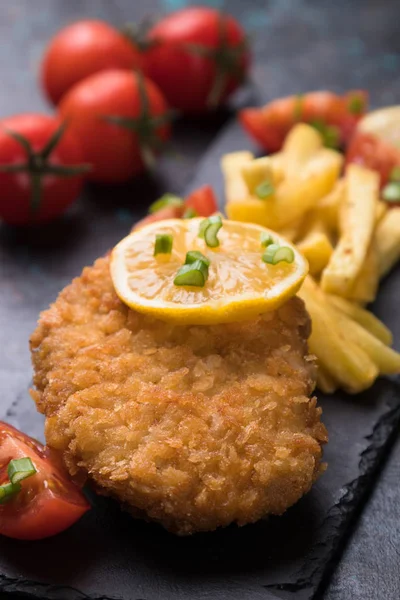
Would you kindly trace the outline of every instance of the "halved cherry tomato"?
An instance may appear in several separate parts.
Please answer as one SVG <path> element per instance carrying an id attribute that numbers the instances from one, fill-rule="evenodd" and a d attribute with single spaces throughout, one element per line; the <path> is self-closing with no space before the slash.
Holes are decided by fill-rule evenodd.
<path id="1" fill-rule="evenodd" d="M 220 106 L 226 99 L 241 83 L 247 73 L 250 61 L 250 55 L 245 34 L 239 22 L 229 15 L 225 15 L 214 9 L 206 7 L 189 7 L 166 16 L 150 29 L 147 36 L 148 49 L 144 56 L 144 71 L 160 88 L 165 95 L 170 105 L 183 112 L 196 113 Z"/>
<path id="2" fill-rule="evenodd" d="M 120 32 L 108 24 L 101 21 L 90 20 L 77 22 L 59 31 L 51 41 L 43 58 L 41 77 L 44 88 L 49 99 L 56 105 L 62 97 L 73 85 L 91 75 L 100 71 L 113 68 L 130 69 L 140 68 L 142 60 L 139 50 Z"/>
<path id="3" fill-rule="evenodd" d="M 5 423 L 0 421 L 0 485 L 8 482 L 7 467 L 11 460 L 29 457 L 38 473 L 21 482 L 21 491 L 0 506 L 0 534 L 16 539 L 27 540 L 37 540 L 52 536 L 61 532 L 73 525 L 91 507 L 78 487 L 71 481 L 58 456 L 38 442 Z"/>
<path id="4" fill-rule="evenodd" d="M 372 134 L 369 134 L 357 131 L 351 141 L 346 154 L 346 164 L 352 163 L 356 163 L 377 171 L 380 173 L 380 179 L 381 189 L 388 183 L 391 173 L 396 166 L 400 166 L 400 150 L 394 146 Z"/>
<path id="5" fill-rule="evenodd" d="M 170 136 L 170 116 L 166 102 L 162 94 L 153 82 L 145 78 L 138 72 L 115 69 L 98 73 L 89 77 L 75 85 L 63 98 L 59 106 L 60 115 L 68 122 L 69 130 L 80 138 L 87 159 L 93 167 L 88 177 L 93 181 L 111 183 L 122 183 L 142 171 L 153 156 L 161 149 L 162 145 Z"/>
<path id="6" fill-rule="evenodd" d="M 183 214 L 184 207 L 168 206 L 163 208 L 152 214 L 150 214 L 142 219 L 134 225 L 133 230 L 144 226 L 154 222 L 169 219 L 177 218 L 181 218 Z"/>
<path id="7" fill-rule="evenodd" d="M 252 138 L 266 150 L 272 152 L 279 151 L 289 130 L 298 122 L 310 123 L 320 130 L 327 145 L 338 147 L 348 142 L 359 120 L 365 112 L 367 101 L 366 93 L 362 91 L 354 91 L 341 96 L 325 91 L 320 91 L 297 96 L 292 96 L 276 100 L 260 108 L 250 108 L 242 110 L 239 114 L 239 118 L 242 125 Z"/>
<path id="8" fill-rule="evenodd" d="M 197 214 L 199 216 L 207 217 L 215 213 L 218 209 L 217 201 L 213 190 L 211 186 L 206 185 L 199 188 L 190 194 L 185 200 L 185 207 L 193 209 Z"/>

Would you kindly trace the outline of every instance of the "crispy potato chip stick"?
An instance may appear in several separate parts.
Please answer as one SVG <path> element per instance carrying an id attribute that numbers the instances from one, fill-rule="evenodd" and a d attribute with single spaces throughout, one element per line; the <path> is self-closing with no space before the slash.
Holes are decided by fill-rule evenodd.
<path id="1" fill-rule="evenodd" d="M 364 327 L 370 333 L 383 343 L 390 346 L 393 342 L 393 337 L 391 332 L 374 314 L 367 310 L 350 301 L 340 297 L 327 294 L 326 297 L 330 303 Z"/>
<path id="2" fill-rule="evenodd" d="M 375 172 L 353 164 L 348 167 L 347 173 L 346 196 L 341 208 L 341 236 L 329 263 L 322 275 L 321 284 L 323 291 L 343 295 L 350 293 L 358 274 L 361 270 L 369 248 L 374 229 L 376 216 L 376 210 L 379 194 L 379 175 Z"/>

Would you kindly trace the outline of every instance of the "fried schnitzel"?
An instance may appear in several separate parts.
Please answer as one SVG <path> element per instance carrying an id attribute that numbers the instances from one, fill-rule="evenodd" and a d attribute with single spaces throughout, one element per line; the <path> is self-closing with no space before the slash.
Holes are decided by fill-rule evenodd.
<path id="1" fill-rule="evenodd" d="M 321 445 L 328 439 L 315 398 L 310 398 L 315 382 L 315 363 L 306 351 L 310 322 L 302 301 L 294 297 L 277 311 L 266 313 L 251 321 L 209 326 L 176 326 L 142 315 L 130 309 L 119 300 L 113 288 L 108 257 L 98 260 L 61 292 L 56 302 L 41 315 L 38 327 L 31 337 L 35 391 L 31 392 L 39 410 L 45 414 L 47 444 L 61 452 L 72 477 L 87 478 L 99 492 L 117 498 L 135 514 L 158 522 L 171 531 L 182 535 L 209 530 L 235 522 L 241 525 L 255 521 L 269 514 L 281 514 L 307 492 L 321 471 Z"/>

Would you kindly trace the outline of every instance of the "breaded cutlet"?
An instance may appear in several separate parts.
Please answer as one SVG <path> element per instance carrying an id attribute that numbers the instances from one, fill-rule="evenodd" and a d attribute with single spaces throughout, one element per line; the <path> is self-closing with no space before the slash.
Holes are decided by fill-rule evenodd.
<path id="1" fill-rule="evenodd" d="M 315 384 L 316 366 L 307 349 L 310 321 L 302 301 L 294 297 L 279 309 L 247 322 L 209 326 L 176 326 L 140 314 L 123 305 L 114 291 L 107 257 L 98 260 L 62 291 L 54 304 L 41 315 L 38 326 L 31 338 L 35 391 L 31 392 L 39 410 L 46 415 L 46 437 L 48 445 L 60 451 L 72 477 L 89 480 L 98 492 L 117 498 L 135 514 L 155 521 L 179 535 L 209 530 L 235 522 L 244 525 L 271 514 L 281 514 L 309 490 L 321 471 L 321 447 L 327 440 L 326 429 L 320 421 L 321 410 L 311 396 Z"/>

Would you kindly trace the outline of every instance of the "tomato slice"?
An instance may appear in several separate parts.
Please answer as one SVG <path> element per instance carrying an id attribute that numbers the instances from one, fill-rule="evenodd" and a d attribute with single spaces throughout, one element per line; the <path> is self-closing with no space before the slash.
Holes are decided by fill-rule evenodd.
<path id="1" fill-rule="evenodd" d="M 154 222 L 164 220 L 166 219 L 181 218 L 183 214 L 184 207 L 171 206 L 167 206 L 161 209 L 156 212 L 145 217 L 135 224 L 132 230 L 139 228 Z"/>
<path id="2" fill-rule="evenodd" d="M 393 168 L 400 165 L 400 150 L 376 136 L 358 131 L 353 137 L 346 153 L 346 164 L 353 163 L 357 163 L 366 167 L 377 171 L 380 175 L 380 180 L 381 188 L 385 186 L 389 180 Z"/>
<path id="3" fill-rule="evenodd" d="M 285 137 L 296 122 L 303 122 L 314 124 L 320 128 L 333 128 L 337 136 L 338 145 L 346 144 L 352 135 L 359 120 L 365 112 L 368 98 L 365 92 L 356 90 L 341 96 L 325 91 L 311 92 L 304 95 L 286 97 L 274 101 L 260 108 L 248 108 L 239 112 L 239 119 L 243 127 L 256 142 L 267 151 L 272 152 L 279 151 L 283 144 Z"/>
<path id="4" fill-rule="evenodd" d="M 71 481 L 58 456 L 37 441 L 25 435 L 6 423 L 0 421 L 0 485 L 8 482 L 7 468 L 10 460 L 30 457 L 38 473 L 21 482 L 21 491 L 10 499 L 7 503 L 0 505 L 0 534 L 13 538 L 23 540 L 38 540 L 58 534 L 73 525 L 90 507 L 85 497 L 77 486 Z"/>
<path id="5" fill-rule="evenodd" d="M 193 192 L 185 199 L 185 207 L 193 209 L 197 214 L 199 216 L 207 217 L 213 214 L 218 210 L 218 206 L 216 198 L 212 187 L 208 185 L 204 185 Z"/>

